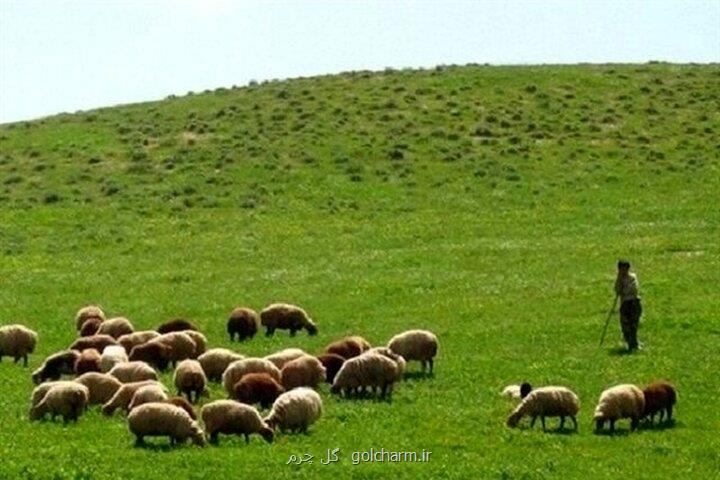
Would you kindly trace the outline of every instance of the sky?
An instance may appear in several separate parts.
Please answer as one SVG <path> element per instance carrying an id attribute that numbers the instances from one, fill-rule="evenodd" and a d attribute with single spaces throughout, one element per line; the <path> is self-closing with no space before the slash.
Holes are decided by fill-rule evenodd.
<path id="1" fill-rule="evenodd" d="M 80 0 L 76 1 L 0 0 L 0 123 L 31 119 L 52 114 L 134 102 L 161 99 L 168 95 L 246 84 L 249 80 L 279 79 L 358 70 L 474 63 L 506 64 L 638 62 L 657 61 L 706 63 L 720 61 L 720 0 L 464 1 L 328 1 L 132 0 Z"/>

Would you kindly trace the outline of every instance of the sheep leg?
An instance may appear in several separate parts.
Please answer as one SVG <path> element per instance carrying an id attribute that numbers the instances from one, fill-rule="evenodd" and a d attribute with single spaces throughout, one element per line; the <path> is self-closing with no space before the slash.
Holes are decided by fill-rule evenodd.
<path id="1" fill-rule="evenodd" d="M 572 421 L 574 426 L 574 430 L 577 431 L 578 429 L 578 424 L 576 419 L 575 416 L 570 416 L 570 417 Z"/>
<path id="2" fill-rule="evenodd" d="M 545 416 L 543 415 L 541 415 L 541 422 L 543 431 L 546 431 Z"/>
<path id="3" fill-rule="evenodd" d="M 273 336 L 274 332 L 274 329 L 269 327 L 267 327 L 266 330 L 266 337 L 268 337 Z"/>
<path id="4" fill-rule="evenodd" d="M 381 398 L 385 398 L 387 391 L 387 383 L 384 383 L 381 389 Z"/>
<path id="5" fill-rule="evenodd" d="M 673 407 L 672 405 L 668 405 L 666 408 L 667 414 L 667 419 L 666 417 L 667 422 L 670 422 L 672 419 Z"/>
<path id="6" fill-rule="evenodd" d="M 214 431 L 210 433 L 210 443 L 213 444 L 217 444 L 218 442 L 218 432 L 216 431 Z"/>
<path id="7" fill-rule="evenodd" d="M 428 360 L 429 366 L 429 370 L 431 375 L 433 372 L 433 370 L 434 362 L 432 358 Z"/>
<path id="8" fill-rule="evenodd" d="M 565 420 L 565 416 L 561 416 L 560 419 L 560 423 L 559 430 L 562 430 L 564 427 Z"/>
<path id="9" fill-rule="evenodd" d="M 422 372 L 425 373 L 426 369 L 426 364 L 425 360 L 421 360 L 421 364 Z"/>
<path id="10" fill-rule="evenodd" d="M 290 335 L 291 337 L 295 337 L 297 332 L 297 330 L 293 328 L 291 328 L 290 331 Z"/>
<path id="11" fill-rule="evenodd" d="M 28 355 L 26 354 L 23 359 L 23 366 L 26 367 L 28 366 Z"/>
<path id="12" fill-rule="evenodd" d="M 615 429 L 615 419 L 611 419 L 610 422 L 610 432 L 613 433 L 614 433 Z"/>
<path id="13" fill-rule="evenodd" d="M 135 446 L 141 446 L 145 445 L 144 438 L 143 436 L 136 436 L 136 439 Z"/>
<path id="14" fill-rule="evenodd" d="M 12 363 L 17 364 L 21 357 L 14 357 L 14 362 Z"/>
<path id="15" fill-rule="evenodd" d="M 532 429 L 533 428 L 537 418 L 537 416 L 533 416 L 531 420 L 530 428 Z"/>
<path id="16" fill-rule="evenodd" d="M 631 431 L 633 431 L 637 429 L 639 422 L 639 418 L 637 417 L 632 417 L 631 422 Z"/>
<path id="17" fill-rule="evenodd" d="M 245 443 L 248 444 L 249 444 L 250 439 L 249 438 L 249 434 L 245 433 L 244 435 L 245 439 Z"/>

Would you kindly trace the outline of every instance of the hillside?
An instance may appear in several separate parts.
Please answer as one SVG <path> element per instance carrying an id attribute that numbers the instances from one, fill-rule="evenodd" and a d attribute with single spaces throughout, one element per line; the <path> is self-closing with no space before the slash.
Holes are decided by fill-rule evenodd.
<path id="1" fill-rule="evenodd" d="M 515 67 L 464 66 L 419 70 L 362 72 L 257 84 L 0 126 L 0 324 L 21 322 L 40 332 L 40 344 L 28 368 L 0 362 L 0 478 L 231 478 L 266 473 L 268 477 L 407 478 L 593 478 L 642 477 L 651 466 L 669 477 L 711 478 L 719 461 L 716 367 L 720 342 L 720 209 L 720 65 L 647 64 Z M 31 371 L 48 355 L 73 342 L 73 314 L 83 304 L 96 302 L 145 330 L 175 315 L 190 318 L 207 333 L 211 344 L 258 356 L 293 345 L 317 354 L 333 338 L 360 333 L 376 345 L 407 328 L 430 328 L 442 342 L 434 378 L 411 377 L 397 386 L 392 402 L 340 400 L 323 391 L 325 417 L 305 436 L 280 435 L 272 446 L 235 439 L 204 449 L 134 449 L 124 421 L 91 411 L 76 425 L 32 424 L 26 419 Z M 592 435 L 591 414 L 601 389 L 616 383 L 645 383 L 660 377 L 671 379 L 681 391 L 675 427 L 612 437 Z M 509 430 L 503 423 L 513 404 L 497 394 L 505 385 L 528 379 L 534 384 L 567 384 L 582 398 L 579 435 L 544 434 L 538 429 Z M 318 337 L 259 336 L 245 344 L 231 344 L 224 331 L 227 315 L 237 304 L 258 308 L 278 300 L 302 304 L 320 325 Z M 629 257 L 639 275 L 646 310 L 640 335 L 647 348 L 636 355 L 621 355 L 617 319 L 613 317 L 605 350 L 596 345 L 611 299 L 616 258 Z M 374 448 L 433 451 L 430 463 L 350 465 L 349 452 Z M 341 465 L 285 465 L 290 454 L 313 453 L 319 457 L 336 446 L 347 452 Z"/>

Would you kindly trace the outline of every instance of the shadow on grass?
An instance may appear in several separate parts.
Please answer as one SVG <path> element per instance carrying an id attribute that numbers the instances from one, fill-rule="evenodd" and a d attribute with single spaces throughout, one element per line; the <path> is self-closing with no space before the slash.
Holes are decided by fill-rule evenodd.
<path id="1" fill-rule="evenodd" d="M 434 372 L 430 373 L 418 371 L 411 372 L 405 372 L 402 379 L 409 381 L 413 381 L 429 379 L 433 379 L 435 375 L 434 376 Z"/>
<path id="2" fill-rule="evenodd" d="M 617 428 L 613 431 L 607 428 L 600 431 L 594 430 L 593 433 L 598 436 L 603 436 L 612 437 L 616 436 L 621 437 L 628 436 L 631 432 L 630 427 L 626 428 Z"/>
<path id="3" fill-rule="evenodd" d="M 614 356 L 628 356 L 637 353 L 637 350 L 629 350 L 625 347 L 616 347 L 611 349 L 607 350 L 608 354 Z"/>
<path id="4" fill-rule="evenodd" d="M 170 442 L 155 443 L 151 443 L 147 441 L 141 444 L 135 443 L 134 448 L 150 451 L 157 452 L 167 452 L 187 447 L 190 443 L 179 443 L 173 446 Z"/>
<path id="5" fill-rule="evenodd" d="M 340 396 L 338 394 L 337 398 L 342 401 L 353 402 L 360 402 L 383 403 L 392 403 L 392 395 L 387 395 L 383 398 L 378 395 L 369 393 L 362 393 L 349 396 L 349 397 L 344 395 Z"/>
<path id="6" fill-rule="evenodd" d="M 665 430 L 672 429 L 679 427 L 675 419 L 668 421 L 664 421 L 655 423 L 651 423 L 648 421 L 643 422 L 639 427 L 639 430 L 651 432 L 660 432 Z"/>

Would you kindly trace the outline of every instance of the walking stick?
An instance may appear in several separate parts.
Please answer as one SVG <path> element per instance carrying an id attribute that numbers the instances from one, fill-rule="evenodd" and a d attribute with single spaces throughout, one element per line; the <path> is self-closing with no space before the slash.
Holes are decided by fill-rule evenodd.
<path id="1" fill-rule="evenodd" d="M 600 340 L 600 345 L 599 343 L 600 348 L 603 345 L 610 319 L 615 309 L 619 296 L 620 295 L 616 295 L 615 299 L 606 319 Z"/>

